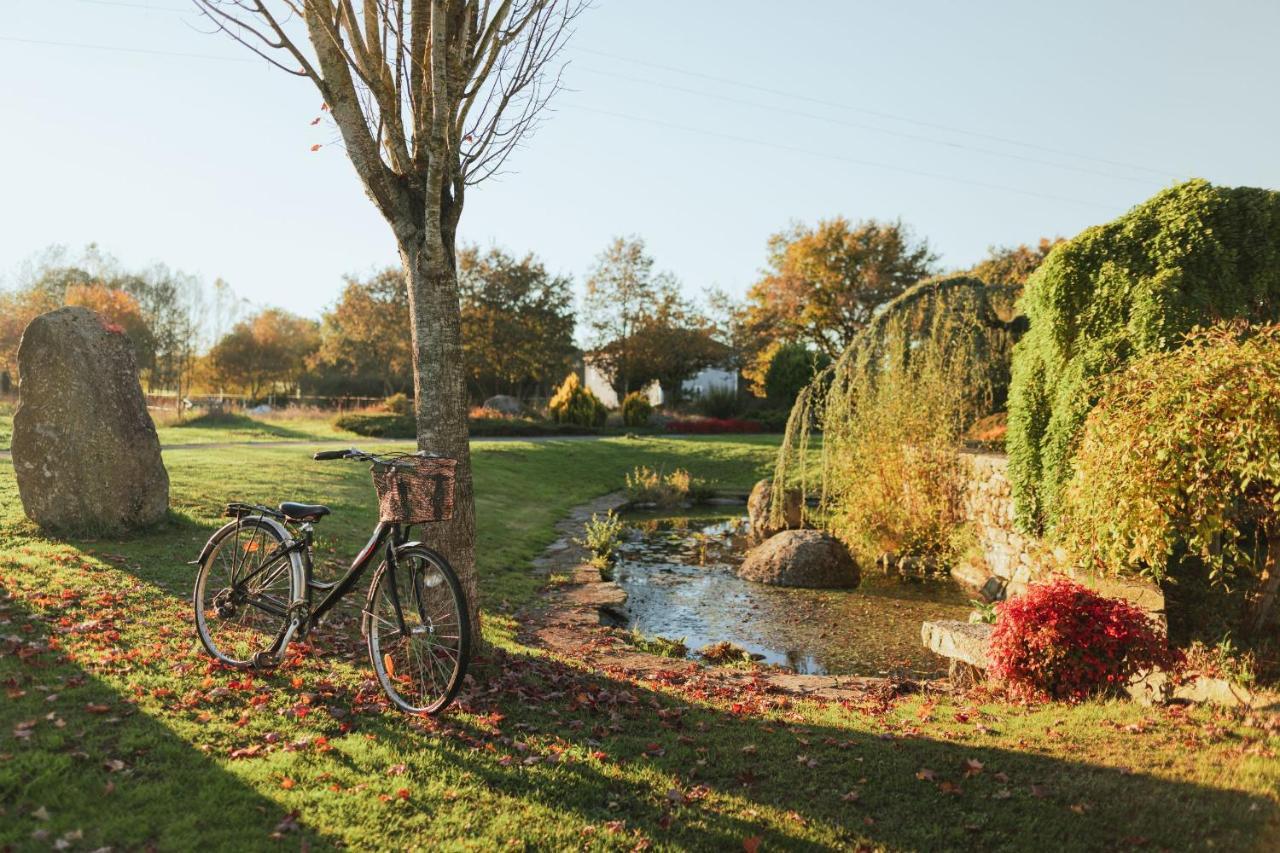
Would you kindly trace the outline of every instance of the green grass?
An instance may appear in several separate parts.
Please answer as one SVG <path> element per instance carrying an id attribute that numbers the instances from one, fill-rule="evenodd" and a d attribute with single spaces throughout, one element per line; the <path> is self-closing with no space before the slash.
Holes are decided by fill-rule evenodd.
<path id="1" fill-rule="evenodd" d="M 681 467 L 726 487 L 743 488 L 768 468 L 776 438 L 476 443 L 480 582 L 490 649 L 474 668 L 476 691 L 441 722 L 414 720 L 379 710 L 360 648 L 327 641 L 273 673 L 248 678 L 211 667 L 193 640 L 188 600 L 193 558 L 228 498 L 326 500 L 336 512 L 321 524 L 323 555 L 350 555 L 371 523 L 374 499 L 363 465 L 311 462 L 302 448 L 195 449 L 165 453 L 172 480 L 173 519 L 159 530 L 130 540 L 71 541 L 42 538 L 21 516 L 12 474 L 0 467 L 0 757 L 0 849 L 46 849 L 62 838 L 74 849 L 189 849 L 334 848 L 590 848 L 741 849 L 744 839 L 761 837 L 763 850 L 869 846 L 893 849 L 1070 849 L 1159 848 L 1274 849 L 1280 841 L 1280 732 L 1274 719 L 1205 709 L 1152 710 L 1110 701 L 1025 708 L 977 697 L 918 696 L 846 705 L 797 704 L 750 688 L 727 695 L 701 670 L 673 660 L 670 671 L 644 681 L 540 655 L 517 641 L 516 610 L 537 600 L 539 585 L 527 562 L 551 540 L 551 526 L 569 507 L 617 487 L 635 465 Z"/>

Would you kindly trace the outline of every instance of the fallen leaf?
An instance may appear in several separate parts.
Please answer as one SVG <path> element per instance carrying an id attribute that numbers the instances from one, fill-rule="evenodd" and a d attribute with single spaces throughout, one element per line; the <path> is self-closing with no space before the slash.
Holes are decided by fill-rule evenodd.
<path id="1" fill-rule="evenodd" d="M 936 778 L 936 772 L 931 769 L 922 767 L 921 769 L 917 771 L 915 775 L 918 780 L 927 781 L 934 781 Z"/>
<path id="2" fill-rule="evenodd" d="M 742 845 L 744 853 L 758 853 L 762 842 L 762 837 L 758 835 L 753 835 L 743 839 Z"/>
<path id="3" fill-rule="evenodd" d="M 295 787 L 295 781 L 288 777 L 286 777 L 280 782 L 280 787 L 287 790 L 291 789 Z"/>

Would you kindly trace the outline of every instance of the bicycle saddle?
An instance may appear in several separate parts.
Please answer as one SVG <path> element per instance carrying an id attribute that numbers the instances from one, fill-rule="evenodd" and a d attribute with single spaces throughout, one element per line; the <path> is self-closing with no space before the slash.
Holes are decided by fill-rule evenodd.
<path id="1" fill-rule="evenodd" d="M 290 521 L 316 521 L 332 512 L 329 508 L 323 505 L 292 502 L 282 502 L 279 507 L 279 511 Z"/>

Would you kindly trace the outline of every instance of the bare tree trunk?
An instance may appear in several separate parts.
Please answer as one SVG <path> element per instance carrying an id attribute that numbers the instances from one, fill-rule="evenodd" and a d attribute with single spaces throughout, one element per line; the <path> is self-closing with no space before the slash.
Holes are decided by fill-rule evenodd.
<path id="1" fill-rule="evenodd" d="M 1252 634 L 1259 636 L 1265 628 L 1276 600 L 1277 594 L 1280 590 L 1280 534 L 1266 536 L 1268 542 L 1263 571 L 1261 575 L 1257 597 L 1251 608 L 1250 629 Z"/>
<path id="2" fill-rule="evenodd" d="M 400 251 L 409 291 L 414 369 L 414 393 L 418 448 L 458 460 L 453 520 L 421 528 L 430 545 L 444 554 L 460 577 L 469 602 L 473 640 L 480 640 L 478 597 L 474 547 L 475 535 L 474 494 L 468 436 L 465 379 L 462 352 L 458 283 L 451 245 L 447 251 L 438 231 L 418 231 L 401 243 Z"/>

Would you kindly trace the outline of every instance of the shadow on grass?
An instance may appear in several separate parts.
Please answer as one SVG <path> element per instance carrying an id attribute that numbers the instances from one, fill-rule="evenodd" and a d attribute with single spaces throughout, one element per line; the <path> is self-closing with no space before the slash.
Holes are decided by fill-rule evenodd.
<path id="1" fill-rule="evenodd" d="M 61 839 L 72 849 L 258 849 L 270 844 L 274 832 L 328 847 L 333 842 L 289 821 L 287 810 L 230 774 L 159 720 L 139 710 L 125 695 L 65 659 L 51 639 L 47 619 L 38 616 L 0 587 L 0 682 L 8 695 L 0 715 L 0 849 L 47 849 Z"/>
<path id="2" fill-rule="evenodd" d="M 901 849 L 1027 849 L 1090 850 L 1134 847 L 1259 849 L 1264 836 L 1275 839 L 1280 809 L 1266 797 L 1007 748 L 959 744 L 931 738 L 879 735 L 860 727 L 791 722 L 726 712 L 701 701 L 680 701 L 666 693 L 600 675 L 549 658 L 500 653 L 476 668 L 474 683 L 462 706 L 478 716 L 499 715 L 508 742 L 460 716 L 444 724 L 442 736 L 499 745 L 497 756 L 482 748 L 448 752 L 458 771 L 477 775 L 485 786 L 515 799 L 571 811 L 590 824 L 623 821 L 622 832 L 638 827 L 657 843 L 704 849 L 739 849 L 746 838 L 762 835 L 765 847 L 812 848 L 861 842 Z M 394 716 L 367 718 L 361 727 L 394 748 L 420 749 L 420 738 Z M 553 754 L 545 745 L 579 748 L 600 759 L 528 763 L 531 757 Z M 835 706 L 827 713 L 848 720 L 853 711 Z M 540 742 L 544 748 L 516 746 L 525 741 Z"/>
<path id="3" fill-rule="evenodd" d="M 275 423 L 269 423 L 244 415 L 228 413 L 210 413 L 172 424 L 169 428 L 181 432 L 194 434 L 204 430 L 215 430 L 219 431 L 234 430 L 281 439 L 314 439 L 313 434 L 304 430 L 295 429 Z"/>

